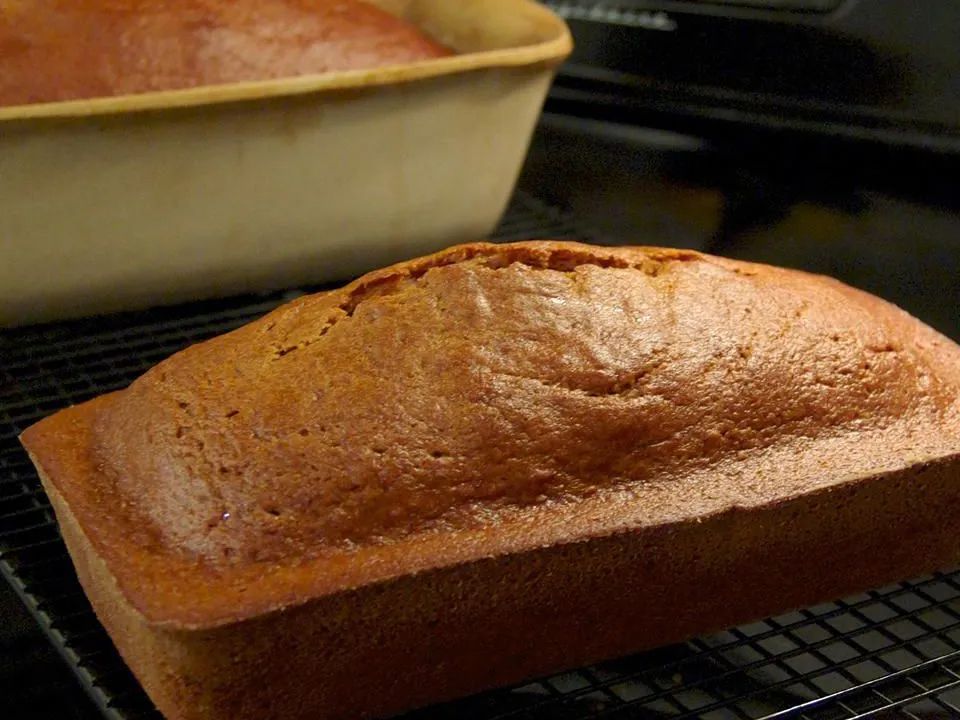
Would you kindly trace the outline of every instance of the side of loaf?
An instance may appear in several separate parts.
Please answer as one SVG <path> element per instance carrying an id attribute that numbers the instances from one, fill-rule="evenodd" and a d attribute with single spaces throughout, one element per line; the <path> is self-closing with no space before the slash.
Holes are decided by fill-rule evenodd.
<path id="1" fill-rule="evenodd" d="M 447 56 L 451 52 L 408 23 L 363 0 L 179 0 L 170 3 L 151 0 L 0 0 L 0 107 L 123 95 L 229 83 L 274 79 L 334 71 L 364 69 Z"/>
<path id="2" fill-rule="evenodd" d="M 125 390 L 58 413 L 27 430 L 22 438 L 48 490 L 84 589 L 125 659 L 167 718 L 372 718 L 664 643 L 960 562 L 960 536 L 942 508 L 960 502 L 960 348 L 889 304 L 822 277 L 680 251 L 533 242 L 459 247 L 370 274 L 337 291 L 304 297 L 237 331 L 188 349 L 157 366 Z"/>

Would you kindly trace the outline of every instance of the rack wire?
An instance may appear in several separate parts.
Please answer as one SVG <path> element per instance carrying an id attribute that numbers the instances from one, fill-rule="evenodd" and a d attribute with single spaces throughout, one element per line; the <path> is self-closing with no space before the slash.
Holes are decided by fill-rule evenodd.
<path id="1" fill-rule="evenodd" d="M 849 720 L 864 718 L 960 718 L 960 575 L 959 571 L 927 576 L 671 646 L 412 713 L 406 720 L 533 720 L 702 718 L 706 720 Z M 113 648 L 79 586 L 48 501 L 16 436 L 30 424 L 59 408 L 122 387 L 163 358 L 188 345 L 246 323 L 302 291 L 236 298 L 2 332 L 0 338 L 0 570 L 103 714 L 112 720 L 160 720 L 158 713 Z M 498 233 L 498 240 L 541 237 L 588 239 L 571 218 L 529 196 L 520 195 L 508 213 Z"/>

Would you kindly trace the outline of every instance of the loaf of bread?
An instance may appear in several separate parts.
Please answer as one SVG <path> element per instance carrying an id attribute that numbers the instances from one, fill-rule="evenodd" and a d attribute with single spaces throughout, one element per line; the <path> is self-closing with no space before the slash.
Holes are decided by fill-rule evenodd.
<path id="1" fill-rule="evenodd" d="M 951 508 L 960 507 L 960 347 L 886 302 L 823 277 L 682 251 L 529 241 L 510 245 L 471 244 L 374 272 L 336 291 L 303 297 L 240 329 L 186 349 L 158 365 L 126 389 L 62 411 L 28 429 L 21 437 L 43 478 L 83 585 L 117 647 L 163 713 L 172 720 L 375 717 L 684 638 L 960 562 L 960 537 Z"/>
<path id="2" fill-rule="evenodd" d="M 341 70 L 365 69 L 445 56 L 451 52 L 404 21 L 363 0 L 0 0 L 0 107 L 36 103 L 113 96 L 248 81 L 265 80 Z"/>

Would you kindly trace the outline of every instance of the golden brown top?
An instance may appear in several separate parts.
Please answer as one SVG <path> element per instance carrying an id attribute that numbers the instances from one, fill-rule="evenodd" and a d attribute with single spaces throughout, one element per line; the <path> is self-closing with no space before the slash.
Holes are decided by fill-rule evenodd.
<path id="1" fill-rule="evenodd" d="M 122 586 L 130 563 L 173 589 L 202 573 L 220 583 L 206 610 L 165 607 L 154 594 L 138 602 L 154 618 L 198 622 L 224 617 L 225 582 L 250 612 L 402 573 L 789 498 L 809 490 L 960 452 L 960 348 L 898 309 L 827 278 L 680 251 L 646 248 L 614 249 L 546 242 L 461 247 L 368 275 L 338 291 L 301 298 L 236 331 L 187 349 L 147 372 L 128 389 L 44 421 L 24 434 L 24 441 L 108 557 L 111 543 L 123 547 L 113 558 Z M 283 577 L 281 596 L 246 591 L 266 575 Z"/>
<path id="2" fill-rule="evenodd" d="M 114 96 L 254 80 L 264 80 L 341 70 L 364 69 L 450 55 L 449 51 L 409 24 L 362 0 L 0 0 L 0 107 L 35 103 Z"/>

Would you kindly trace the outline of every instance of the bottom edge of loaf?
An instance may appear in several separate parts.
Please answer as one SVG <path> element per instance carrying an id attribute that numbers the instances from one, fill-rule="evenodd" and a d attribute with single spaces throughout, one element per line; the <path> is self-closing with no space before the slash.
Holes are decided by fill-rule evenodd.
<path id="1" fill-rule="evenodd" d="M 763 508 L 736 510 L 703 520 L 472 563 L 326 597 L 286 611 L 208 630 L 171 630 L 153 626 L 130 605 L 54 485 L 42 477 L 81 582 L 97 614 L 129 666 L 167 720 L 247 720 L 378 717 L 681 640 L 960 563 L 960 538 L 943 517 L 943 508 L 960 505 L 960 462 L 950 459 L 847 484 Z"/>

